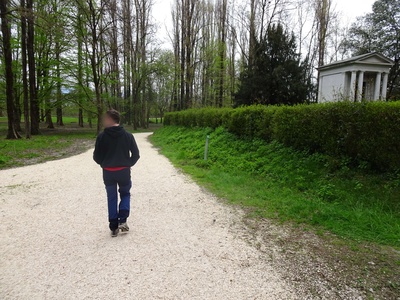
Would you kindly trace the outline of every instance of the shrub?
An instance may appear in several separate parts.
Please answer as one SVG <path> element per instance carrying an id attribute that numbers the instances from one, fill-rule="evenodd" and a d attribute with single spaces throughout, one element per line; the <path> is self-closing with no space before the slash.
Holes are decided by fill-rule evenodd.
<path id="1" fill-rule="evenodd" d="M 260 138 L 269 141 L 272 139 L 272 130 L 271 125 L 274 114 L 278 107 L 270 106 L 263 106 L 259 105 L 257 106 L 251 106 L 238 108 L 234 110 L 231 114 L 230 119 L 225 126 L 230 132 L 242 137 L 256 138 Z"/>
<path id="2" fill-rule="evenodd" d="M 230 113 L 234 110 L 230 108 L 214 109 L 216 108 L 202 108 L 200 109 L 192 109 L 176 112 L 166 114 L 164 122 L 165 125 L 173 125 L 189 127 L 209 127 L 214 129 L 223 125 L 226 121 L 230 119 Z"/>
<path id="3" fill-rule="evenodd" d="M 209 127 L 214 129 L 222 126 L 232 133 L 240 137 L 259 138 L 268 141 L 275 140 L 287 146 L 302 150 L 325 153 L 338 157 L 345 156 L 371 166 L 377 170 L 400 169 L 400 102 L 375 102 L 361 103 L 341 102 L 335 103 L 291 106 L 252 106 L 233 109 L 227 108 L 223 109 L 207 108 L 189 110 L 167 114 L 165 118 L 165 124 L 189 127 Z"/>
<path id="4" fill-rule="evenodd" d="M 284 107 L 277 111 L 273 120 L 273 138 L 286 145 L 302 150 L 307 150 L 313 152 L 321 152 L 336 156 L 348 156 L 359 161 L 365 161 L 369 163 L 376 169 L 383 170 L 400 168 L 400 102 L 385 103 L 381 102 L 358 103 L 342 102 L 337 103 L 290 107 Z"/>

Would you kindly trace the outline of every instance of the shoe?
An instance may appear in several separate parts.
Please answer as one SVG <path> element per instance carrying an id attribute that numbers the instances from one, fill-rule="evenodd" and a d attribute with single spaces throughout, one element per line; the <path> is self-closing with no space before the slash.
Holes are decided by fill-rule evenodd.
<path id="1" fill-rule="evenodd" d="M 111 231 L 111 237 L 117 237 L 119 232 L 119 231 L 118 227 L 117 229 Z"/>
<path id="2" fill-rule="evenodd" d="M 119 224 L 119 228 L 123 234 L 124 233 L 125 233 L 129 231 L 129 228 L 126 222 L 125 223 L 121 223 Z"/>

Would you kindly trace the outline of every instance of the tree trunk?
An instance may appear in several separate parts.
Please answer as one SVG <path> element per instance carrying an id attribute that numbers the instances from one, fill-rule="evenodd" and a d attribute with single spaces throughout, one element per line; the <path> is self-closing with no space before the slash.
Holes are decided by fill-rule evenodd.
<path id="1" fill-rule="evenodd" d="M 31 137 L 29 109 L 29 91 L 28 82 L 27 75 L 28 77 L 27 68 L 28 68 L 27 63 L 27 47 L 26 43 L 27 35 L 27 24 L 26 13 L 25 0 L 21 0 L 21 30 L 21 41 L 22 63 L 22 73 L 23 95 L 24 117 L 25 133 L 27 140 Z"/>
<path id="2" fill-rule="evenodd" d="M 256 2 L 255 0 L 251 0 L 250 15 L 250 19 L 249 40 L 249 46 L 248 63 L 249 69 L 253 68 L 254 64 L 255 54 L 256 48 L 255 50 L 256 40 L 256 26 L 255 22 L 256 12 Z"/>
<path id="3" fill-rule="evenodd" d="M 170 111 L 174 111 L 179 110 L 180 106 L 180 86 L 181 82 L 179 61 L 180 63 L 180 48 L 181 44 L 180 41 L 180 37 L 181 27 L 179 26 L 180 14 L 179 4 L 179 0 L 175 4 L 175 10 L 172 14 L 174 30 L 174 37 L 173 41 L 174 45 L 174 73 L 173 92 L 171 96 L 172 99 L 170 107 Z"/>
<path id="4" fill-rule="evenodd" d="M 326 44 L 328 29 L 331 19 L 331 0 L 316 0 L 316 15 L 318 30 L 318 67 L 322 67 L 325 63 Z M 320 72 L 318 72 L 317 78 L 316 93 L 318 98 L 319 92 L 319 88 Z"/>
<path id="5" fill-rule="evenodd" d="M 47 91 L 50 87 L 49 82 L 50 77 L 48 63 L 47 63 L 50 59 L 50 53 L 49 49 L 42 55 L 43 64 L 36 66 L 37 71 L 38 85 L 39 89 L 38 92 L 39 96 L 41 93 L 44 97 L 44 100 L 42 104 L 41 113 L 41 121 L 46 123 L 48 129 L 54 129 L 54 126 L 51 114 L 51 110 L 52 104 L 51 106 L 50 96 Z"/>
<path id="6" fill-rule="evenodd" d="M 9 13 L 7 5 L 9 1 L 2 0 L 0 2 L 1 24 L 2 33 L 3 37 L 3 44 L 4 60 L 5 68 L 6 88 L 7 108 L 8 126 L 7 139 L 16 139 L 20 137 L 15 127 L 15 116 L 14 111 L 15 113 L 14 101 L 13 103 L 14 98 L 13 96 L 14 90 L 13 86 L 14 82 L 12 64 L 11 34 L 11 30 L 9 24 Z"/>
<path id="7" fill-rule="evenodd" d="M 185 61 L 186 57 L 186 49 L 185 45 L 187 37 L 186 36 L 186 12 L 187 0 L 182 0 L 181 11 L 182 9 L 181 16 L 181 51 L 180 56 L 181 60 L 180 79 L 180 97 L 179 110 L 181 110 L 185 109 L 185 102 L 184 104 L 185 96 L 185 81 L 186 65 Z"/>
<path id="8" fill-rule="evenodd" d="M 51 112 L 51 108 L 50 97 L 46 96 L 45 99 L 44 108 L 45 108 L 42 112 L 42 114 L 44 110 L 45 123 L 46 122 L 48 130 L 49 129 L 54 129 L 54 124 L 52 118 Z M 49 77 L 48 70 L 45 69 L 43 72 L 43 84 L 44 88 L 47 88 L 48 84 Z"/>
<path id="9" fill-rule="evenodd" d="M 31 134 L 34 135 L 39 135 L 39 128 L 40 114 L 39 105 L 37 97 L 36 78 L 35 62 L 34 41 L 34 21 L 33 0 L 27 0 L 26 4 L 27 12 L 28 27 L 27 34 L 27 48 L 29 71 L 29 86 L 30 102 Z"/>
<path id="10" fill-rule="evenodd" d="M 15 99 L 14 113 L 15 129 L 19 132 L 23 131 L 22 130 L 21 127 L 21 109 L 20 98 L 18 88 L 16 84 L 14 84 L 14 91 L 13 95 Z M 15 81 L 13 82 L 17 82 L 17 79 L 15 75 Z M 16 73 L 14 72 L 13 72 L 14 74 Z"/>
<path id="11" fill-rule="evenodd" d="M 47 126 L 48 129 L 53 129 L 55 128 L 54 125 L 51 114 L 51 110 L 50 108 L 46 108 L 45 117 L 45 119 Z M 49 101 L 48 103 L 47 101 L 46 106 L 50 105 Z"/>
<path id="12" fill-rule="evenodd" d="M 99 65 L 98 58 L 99 45 L 98 30 L 98 23 L 95 5 L 92 0 L 90 0 L 89 3 L 90 18 L 91 18 L 90 22 L 92 43 L 92 51 L 90 59 L 91 61 L 91 66 L 93 75 L 93 79 L 95 90 L 96 100 L 97 122 L 97 134 L 99 134 L 102 127 L 102 123 L 103 105 L 101 96 L 100 73 L 101 66 Z"/>
<path id="13" fill-rule="evenodd" d="M 59 38 L 58 36 L 56 37 L 55 48 L 56 71 L 57 80 L 56 89 L 57 87 L 56 96 L 56 108 L 57 122 L 56 122 L 58 126 L 64 126 L 63 120 L 62 101 L 62 93 L 61 72 L 60 67 L 61 61 L 60 63 L 61 57 L 61 48 Z M 54 11 L 57 15 L 57 2 L 54 6 Z"/>
<path id="14" fill-rule="evenodd" d="M 19 80 L 19 72 L 13 70 L 14 82 L 14 90 L 13 95 L 15 99 L 14 100 L 14 116 L 15 128 L 18 132 L 22 132 L 21 125 L 21 114 L 22 114 L 21 110 L 20 95 L 20 91 L 19 84 L 17 84 Z M 19 61 L 19 53 L 18 50 L 14 57 L 15 61 Z"/>
<path id="15" fill-rule="evenodd" d="M 82 109 L 84 93 L 83 89 L 84 83 L 83 66 L 84 68 L 83 61 L 83 40 L 82 35 L 79 31 L 83 28 L 82 15 L 82 9 L 81 5 L 78 5 L 77 20 L 77 26 L 78 30 L 76 30 L 77 42 L 78 52 L 77 56 L 78 62 L 78 84 L 79 96 L 78 103 L 79 107 L 78 114 L 78 126 L 80 127 L 84 127 L 83 109 Z"/>
<path id="16" fill-rule="evenodd" d="M 132 56 L 131 58 L 132 48 L 132 41 L 131 8 L 131 0 L 124 0 L 123 4 L 123 31 L 124 33 L 123 38 L 124 42 L 123 46 L 124 64 L 124 95 L 126 114 L 124 120 L 128 125 L 132 125 L 132 104 L 131 97 L 132 76 L 131 64 Z"/>
<path id="17" fill-rule="evenodd" d="M 121 96 L 120 77 L 119 60 L 118 37 L 118 31 L 117 8 L 117 0 L 112 0 L 110 4 L 110 10 L 112 26 L 111 31 L 111 37 L 112 41 L 110 47 L 112 59 L 111 64 L 111 88 L 112 104 L 113 108 L 119 110 L 119 100 Z"/>
<path id="18" fill-rule="evenodd" d="M 62 89 L 61 91 L 62 86 L 61 81 L 60 60 L 59 42 L 56 42 L 56 51 L 57 71 L 56 69 L 57 75 L 57 81 L 56 102 L 56 112 L 57 122 L 56 122 L 58 126 L 64 126 L 63 120 L 62 99 Z"/>
<path id="19" fill-rule="evenodd" d="M 220 40 L 219 45 L 220 51 L 219 55 L 220 57 L 219 86 L 218 107 L 223 107 L 224 97 L 225 74 L 226 70 L 225 68 L 226 46 L 226 30 L 227 8 L 227 0 L 222 0 L 221 6 L 220 9 L 221 13 L 220 18 Z"/>

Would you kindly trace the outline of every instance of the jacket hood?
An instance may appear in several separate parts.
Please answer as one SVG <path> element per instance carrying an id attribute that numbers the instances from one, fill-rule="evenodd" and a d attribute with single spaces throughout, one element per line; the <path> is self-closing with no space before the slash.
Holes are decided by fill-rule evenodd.
<path id="1" fill-rule="evenodd" d="M 108 135 L 114 138 L 118 137 L 124 134 L 124 128 L 121 126 L 115 126 L 113 127 L 105 128 L 104 132 Z"/>

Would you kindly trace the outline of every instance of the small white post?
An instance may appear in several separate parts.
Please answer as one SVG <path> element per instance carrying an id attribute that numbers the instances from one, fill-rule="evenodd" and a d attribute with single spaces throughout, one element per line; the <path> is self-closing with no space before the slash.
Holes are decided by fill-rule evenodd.
<path id="1" fill-rule="evenodd" d="M 358 88 L 357 97 L 357 101 L 361 102 L 362 101 L 363 93 L 364 74 L 364 72 L 362 71 L 360 71 L 358 81 Z"/>
<path id="2" fill-rule="evenodd" d="M 204 160 L 207 161 L 208 159 L 209 142 L 210 137 L 211 136 L 207 135 L 206 140 L 205 149 L 204 156 Z"/>
<path id="3" fill-rule="evenodd" d="M 378 72 L 376 76 L 375 89 L 374 95 L 374 99 L 375 101 L 379 101 L 380 100 L 381 90 L 382 73 Z"/>
<path id="4" fill-rule="evenodd" d="M 355 100 L 355 96 L 356 82 L 357 73 L 356 71 L 352 71 L 351 75 L 350 90 L 349 97 L 351 98 L 348 100 L 353 101 Z"/>
<path id="5" fill-rule="evenodd" d="M 383 75 L 382 92 L 382 100 L 386 100 L 387 96 L 388 82 L 388 73 L 384 73 Z"/>

